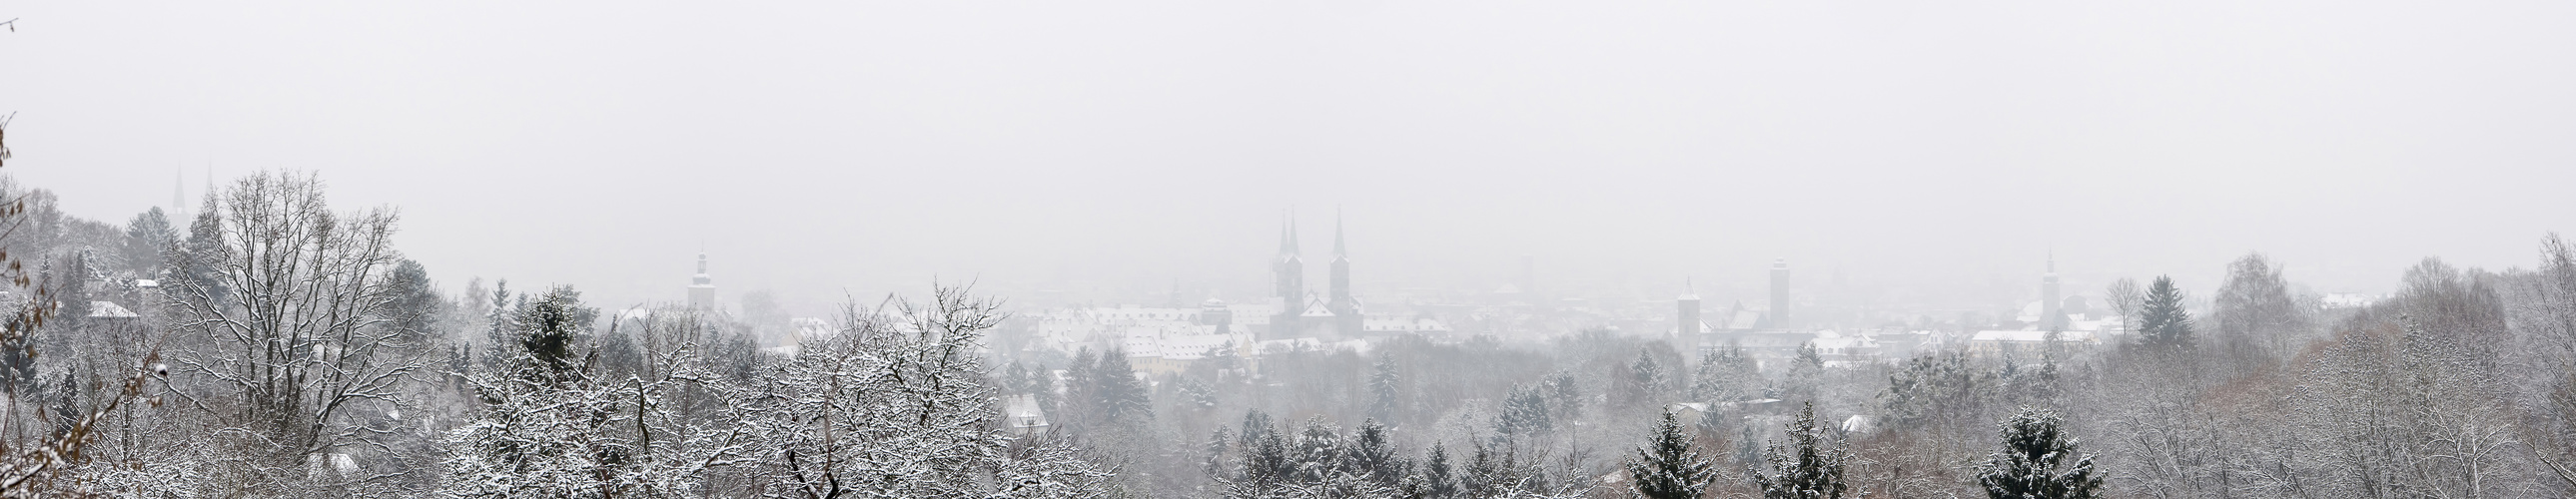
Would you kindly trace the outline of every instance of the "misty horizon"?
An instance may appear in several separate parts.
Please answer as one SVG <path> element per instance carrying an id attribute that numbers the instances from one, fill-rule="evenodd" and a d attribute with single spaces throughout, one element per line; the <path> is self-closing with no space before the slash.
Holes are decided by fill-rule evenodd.
<path id="1" fill-rule="evenodd" d="M 675 300 L 702 248 L 728 294 L 768 289 L 813 315 L 839 301 L 968 280 L 999 294 L 1096 288 L 1086 302 L 1152 302 L 1177 282 L 1217 297 L 1258 297 L 1280 212 L 1294 208 L 1307 228 L 1346 212 L 1363 295 L 1409 288 L 1486 289 L 1515 280 L 1525 255 L 1556 288 L 1667 298 L 1691 278 L 1710 296 L 1757 295 L 1770 260 L 1949 307 L 2019 301 L 2052 252 L 2073 289 L 2094 290 L 2116 278 L 2172 275 L 2192 291 L 2215 287 L 2229 259 L 2261 251 L 2317 292 L 2389 293 L 2400 270 L 2426 257 L 2495 270 L 2528 265 L 2538 236 L 2568 228 L 2569 210 L 2543 209 L 2576 153 L 2551 138 L 2576 129 L 2567 88 L 2565 6 L 2499 3 L 2433 17 L 2397 6 L 2070 6 L 1927 10 L 1735 5 L 1451 9 L 1433 4 L 1341 2 L 1215 6 L 1017 6 L 1004 16 L 963 5 L 821 7 L 714 15 L 642 7 L 307 8 L 284 11 L 209 7 L 30 6 L 0 58 L 22 76 L 0 84 L 17 113 L 19 179 L 61 192 L 69 214 L 112 221 L 167 203 L 175 181 L 193 202 L 205 183 L 272 169 L 320 173 L 338 207 L 399 207 L 402 246 L 452 292 L 474 278 L 580 285 L 610 304 Z M 2302 16 L 2312 23 L 2237 24 Z"/>
<path id="2" fill-rule="evenodd" d="M 1640 2 L 1262 1 L 966 2 L 917 3 L 68 3 L 0 8 L 0 12 L 0 497 L 1634 499 L 2576 497 L 2576 203 L 2576 2 Z"/>

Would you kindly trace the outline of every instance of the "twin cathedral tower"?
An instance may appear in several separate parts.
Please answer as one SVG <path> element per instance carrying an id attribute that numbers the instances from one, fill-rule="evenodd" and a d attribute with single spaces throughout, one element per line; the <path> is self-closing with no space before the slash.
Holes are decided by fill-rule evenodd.
<path id="1" fill-rule="evenodd" d="M 1267 331 L 1262 334 L 1263 340 L 1306 337 L 1328 337 L 1355 338 L 1364 332 L 1363 306 L 1352 294 L 1350 286 L 1350 268 L 1340 215 L 1336 212 L 1332 260 L 1329 264 L 1329 296 L 1311 296 L 1305 287 L 1305 266 L 1293 215 L 1283 221 L 1280 250 L 1273 264 L 1277 308 Z"/>

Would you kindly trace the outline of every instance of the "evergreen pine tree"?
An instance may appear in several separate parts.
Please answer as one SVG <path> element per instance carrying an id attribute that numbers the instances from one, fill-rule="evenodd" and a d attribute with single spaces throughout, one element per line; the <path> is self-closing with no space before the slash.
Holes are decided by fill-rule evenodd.
<path id="1" fill-rule="evenodd" d="M 1374 365 L 1369 381 L 1371 399 L 1368 411 L 1371 418 L 1383 421 L 1400 421 L 1401 413 L 1401 393 L 1400 384 L 1402 380 L 1398 371 L 1398 366 L 1392 352 L 1381 353 Z"/>
<path id="2" fill-rule="evenodd" d="M 1646 407 L 1656 405 L 1660 402 L 1666 380 L 1660 365 L 1654 361 L 1651 348 L 1640 349 L 1639 355 L 1628 365 L 1625 373 L 1629 378 L 1625 384 L 1625 391 L 1622 395 L 1630 407 Z"/>
<path id="3" fill-rule="evenodd" d="M 1150 392 L 1142 380 L 1137 379 L 1134 370 L 1122 350 L 1111 349 L 1101 355 L 1093 372 L 1094 380 L 1097 387 L 1094 391 L 1100 414 L 1104 422 L 1111 424 L 1139 425 L 1152 419 Z"/>
<path id="4" fill-rule="evenodd" d="M 1797 419 L 1786 428 L 1790 440 L 1772 446 L 1767 453 L 1770 472 L 1766 474 L 1759 466 L 1749 471 L 1750 478 L 1766 499 L 1832 499 L 1842 497 L 1848 489 L 1843 477 L 1849 452 L 1838 444 L 1829 447 L 1823 430 L 1815 421 L 1813 403 L 1805 403 Z"/>
<path id="5" fill-rule="evenodd" d="M 1658 499 L 1695 499 L 1719 478 L 1714 464 L 1690 447 L 1691 437 L 1685 434 L 1675 415 L 1670 411 L 1664 411 L 1653 438 L 1647 445 L 1638 449 L 1636 459 L 1626 462 L 1626 468 L 1630 475 L 1632 491 L 1639 497 Z"/>
<path id="6" fill-rule="evenodd" d="M 1506 398 L 1501 413 L 1496 416 L 1495 430 L 1499 438 L 1507 440 L 1512 438 L 1546 433 L 1554 429 L 1546 398 L 1537 387 L 1519 386 L 1514 388 Z"/>
<path id="7" fill-rule="evenodd" d="M 1013 394 L 1028 393 L 1029 372 L 1020 362 L 1012 361 L 1007 366 L 999 383 L 1006 394 Z"/>
<path id="8" fill-rule="evenodd" d="M 575 376 L 581 361 L 574 358 L 574 347 L 597 317 L 598 309 L 581 306 L 580 293 L 569 286 L 557 286 L 535 301 L 520 308 L 513 323 L 521 329 L 517 340 L 532 363 L 528 368 L 535 370 L 531 374 L 548 382 L 561 383 Z"/>
<path id="9" fill-rule="evenodd" d="M 1689 397 L 1694 401 L 1709 402 L 1720 400 L 1722 388 L 1721 353 L 1713 352 L 1701 356 L 1693 374 Z"/>
<path id="10" fill-rule="evenodd" d="M 1435 442 L 1424 463 L 1421 474 L 1423 484 L 1420 490 L 1422 497 L 1440 499 L 1454 497 L 1459 491 L 1457 479 L 1449 461 L 1444 444 Z"/>
<path id="11" fill-rule="evenodd" d="M 1992 499 L 2082 499 L 2098 497 L 2105 479 L 2104 473 L 2093 464 L 2091 456 L 2078 454 L 2078 439 L 2063 435 L 2063 421 L 2054 411 L 2025 407 L 2001 423 L 2000 432 L 2005 445 L 1979 466 L 1978 481 Z"/>
<path id="12" fill-rule="evenodd" d="M 1380 485 L 1392 487 L 1400 483 L 1408 473 L 1410 465 L 1399 456 L 1385 426 L 1372 419 L 1364 421 L 1352 439 L 1348 460 L 1353 471 Z"/>
<path id="13" fill-rule="evenodd" d="M 1496 455 L 1492 447 L 1479 443 L 1474 446 L 1473 453 L 1461 476 L 1459 489 L 1466 497 L 1477 498 L 1485 498 L 1497 496 L 1506 488 L 1505 465 L 1502 458 Z"/>
<path id="14" fill-rule="evenodd" d="M 1088 348 L 1078 349 L 1065 374 L 1065 394 L 1060 404 L 1065 413 L 1060 420 L 1075 422 L 1087 426 L 1101 417 L 1097 389 L 1099 385 L 1096 372 L 1100 357 Z"/>
<path id="15" fill-rule="evenodd" d="M 2140 314 L 2140 340 L 2143 345 L 2161 348 L 2180 348 L 2195 345 L 2192 321 L 2182 304 L 2183 294 L 2168 276 L 2159 276 L 2150 286 Z"/>
<path id="16" fill-rule="evenodd" d="M 1040 363 L 1032 370 L 1028 372 L 1023 382 L 1024 389 L 1033 394 L 1041 412 L 1055 420 L 1061 420 L 1059 395 L 1056 389 L 1055 377 L 1046 364 Z"/>
<path id="17" fill-rule="evenodd" d="M 1582 397 L 1574 378 L 1569 372 L 1560 371 L 1545 380 L 1544 385 L 1547 390 L 1547 396 L 1554 401 L 1554 409 L 1551 415 L 1551 421 L 1563 421 L 1570 424 L 1582 414 Z"/>
<path id="18" fill-rule="evenodd" d="M 143 278 L 158 278 L 165 262 L 165 253 L 175 248 L 178 238 L 172 223 L 161 208 L 154 207 L 139 215 L 129 222 L 125 232 L 126 237 L 121 252 L 124 268 Z"/>
<path id="19" fill-rule="evenodd" d="M 1296 469 L 1294 476 L 1296 481 L 1307 484 L 1318 484 L 1326 482 L 1335 473 L 1346 469 L 1345 454 L 1338 428 L 1330 425 L 1320 415 L 1309 418 L 1293 443 L 1290 456 Z"/>
<path id="20" fill-rule="evenodd" d="M 1820 354 L 1811 341 L 1800 345 L 1797 351 L 1796 363 L 1795 367 L 1810 369 L 1823 369 L 1823 360 Z"/>

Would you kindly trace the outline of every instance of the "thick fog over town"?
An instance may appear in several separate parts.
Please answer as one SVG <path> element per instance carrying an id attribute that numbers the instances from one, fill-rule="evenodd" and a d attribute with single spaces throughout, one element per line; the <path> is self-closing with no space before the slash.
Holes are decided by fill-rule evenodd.
<path id="1" fill-rule="evenodd" d="M 2555 2 L 2071 4 L 2034 2 L 973 2 L 893 3 L 0 4 L 0 440 L 0 497 L 1173 497 L 1177 498 L 2576 497 L 2576 136 L 2576 5 Z"/>

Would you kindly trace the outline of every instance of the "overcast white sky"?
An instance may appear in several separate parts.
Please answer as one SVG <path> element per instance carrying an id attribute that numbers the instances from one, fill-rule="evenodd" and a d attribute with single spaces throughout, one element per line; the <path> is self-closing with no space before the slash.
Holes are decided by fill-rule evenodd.
<path id="1" fill-rule="evenodd" d="M 1251 294 L 1262 290 L 1281 210 L 1298 206 L 1311 256 L 1326 250 L 1332 206 L 1344 209 L 1365 287 L 1502 283 L 1532 254 L 1549 280 L 1663 283 L 1694 274 L 1705 290 L 1752 290 L 1772 257 L 1868 283 L 1924 289 L 2032 275 L 2052 247 L 2074 286 L 2090 290 L 2111 276 L 2169 274 L 2206 291 L 2233 257 L 2258 249 L 2288 263 L 2290 278 L 2326 290 L 2386 291 L 2403 267 L 2427 255 L 2483 267 L 2529 266 L 2543 233 L 2576 229 L 2576 2 L 2337 2 L 1513 2 L 1189 1 L 1157 2 L 430 2 L 74 2 L 0 4 L 18 31 L 0 34 L 0 112 L 15 110 L 8 173 L 59 192 L 73 214 L 118 221 L 170 199 L 173 176 L 184 170 L 193 201 L 209 163 L 218 178 L 277 167 L 321 172 L 341 206 L 398 205 L 406 218 L 399 245 L 453 287 L 472 276 L 577 284 L 603 304 L 676 299 L 701 246 L 728 293 L 772 287 L 806 304 L 978 275 L 1001 289 L 1186 280 Z"/>

